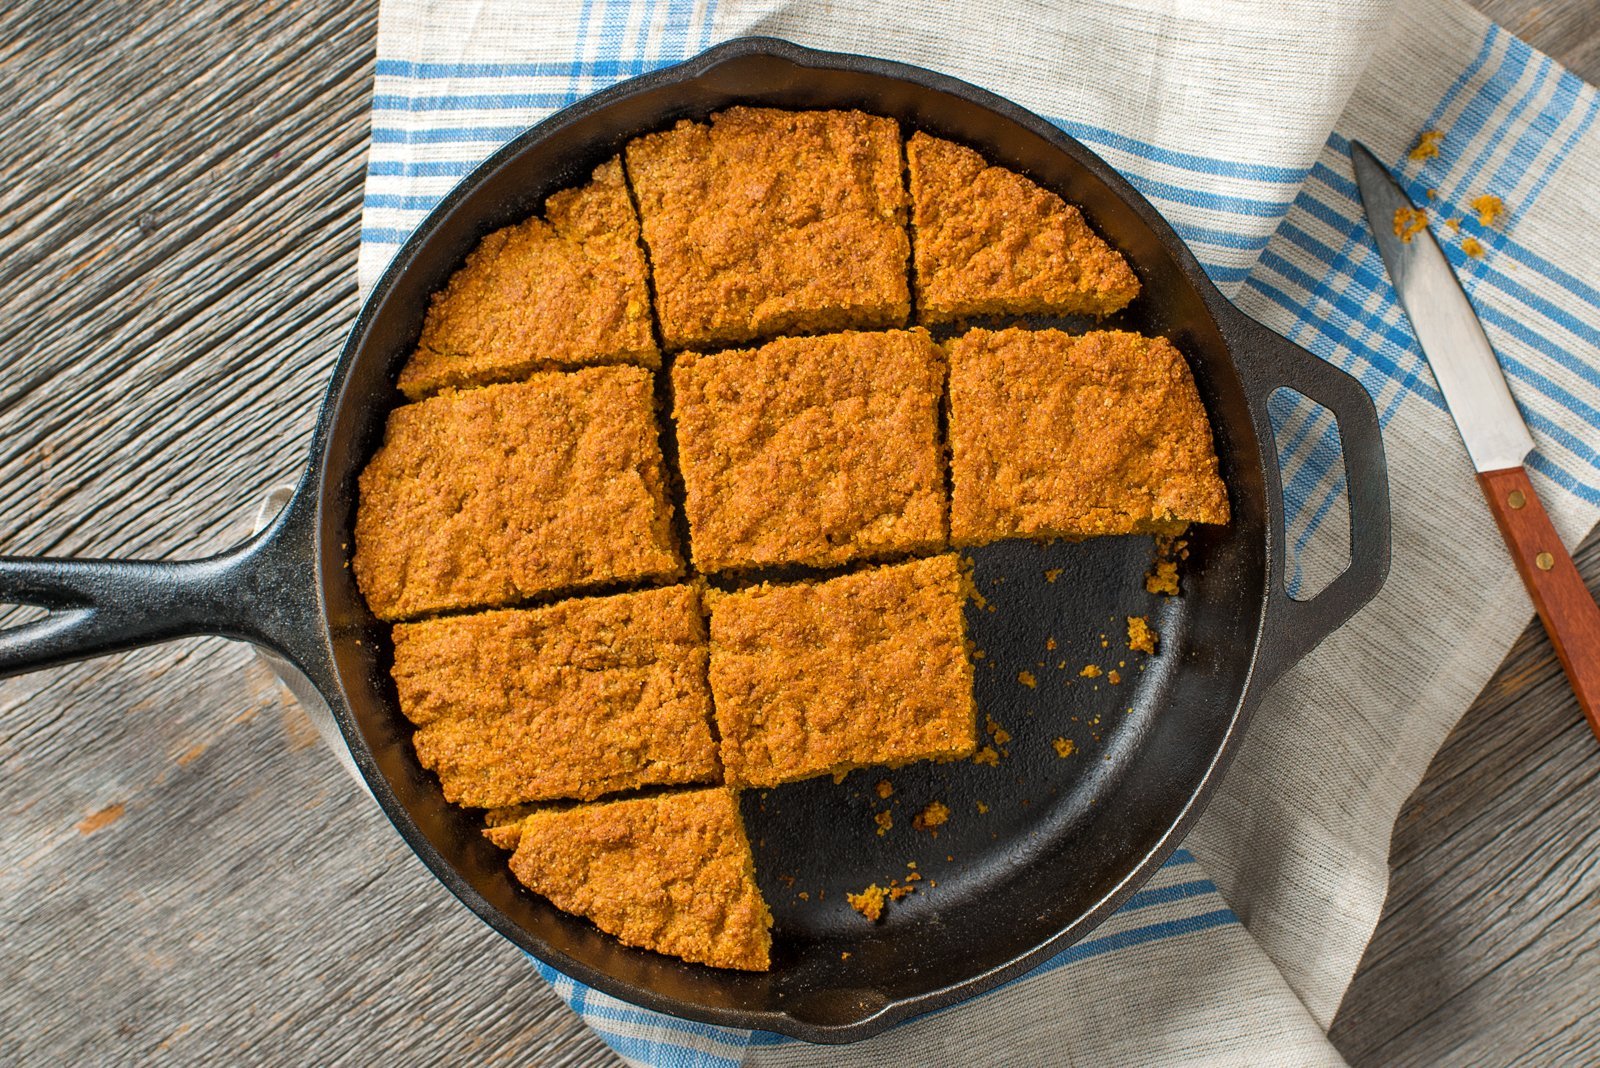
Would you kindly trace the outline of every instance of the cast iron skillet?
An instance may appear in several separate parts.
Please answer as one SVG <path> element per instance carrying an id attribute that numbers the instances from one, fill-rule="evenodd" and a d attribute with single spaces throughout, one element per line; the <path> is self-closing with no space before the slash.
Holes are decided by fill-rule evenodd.
<path id="1" fill-rule="evenodd" d="M 912 66 L 752 38 L 725 43 L 684 64 L 616 85 L 538 124 L 491 157 L 451 193 L 402 248 L 354 323 L 316 426 L 309 467 L 292 499 L 263 534 L 205 561 L 151 562 L 0 558 L 0 601 L 47 607 L 48 618 L 0 633 L 0 676 L 180 636 L 209 632 L 252 642 L 297 667 L 329 704 L 361 775 L 401 834 L 447 888 L 501 934 L 568 975 L 637 1004 L 691 1018 L 827 1042 L 855 1041 L 1013 978 L 1083 936 L 1118 906 L 1176 847 L 1233 754 L 1251 710 L 1272 681 L 1375 594 L 1388 571 L 1389 501 L 1379 428 L 1370 398 L 1355 380 L 1247 318 L 1220 295 L 1170 228 L 1126 180 L 1053 125 L 991 93 Z M 348 568 L 358 473 L 379 442 L 399 367 L 416 342 L 427 301 L 485 233 L 538 211 L 546 194 L 580 182 L 632 136 L 739 102 L 794 108 L 861 108 L 973 146 L 1066 196 L 1135 264 L 1145 290 L 1113 324 L 1172 337 L 1189 358 L 1213 423 L 1234 522 L 1193 537 L 1181 598 L 1153 598 L 1141 585 L 1152 555 L 1149 538 L 1110 538 L 1074 544 L 1007 543 L 976 552 L 976 579 L 994 609 L 972 608 L 980 706 L 1010 734 L 1000 766 L 922 765 L 744 795 L 762 886 L 776 914 L 774 966 L 768 975 L 724 972 L 626 948 L 517 887 L 475 817 L 444 803 L 436 781 L 416 763 L 388 675 L 389 641 L 360 598 Z M 1286 385 L 1326 405 L 1340 423 L 1352 520 L 1351 566 L 1313 601 L 1284 595 L 1284 509 L 1265 402 Z M 874 926 L 844 907 L 843 892 L 904 875 L 915 860 L 926 881 Z M 1146 614 L 1161 634 L 1161 654 L 1147 662 L 1123 648 L 1123 615 Z M 938 837 L 912 828 L 912 816 L 934 799 L 953 811 Z M 1121 685 L 1078 677 L 1081 664 L 1126 662 Z M 888 808 L 897 828 L 880 837 L 871 815 Z M 1060 736 L 1079 748 L 1063 760 L 1050 745 Z M 890 778 L 895 795 L 880 802 L 873 786 Z"/>

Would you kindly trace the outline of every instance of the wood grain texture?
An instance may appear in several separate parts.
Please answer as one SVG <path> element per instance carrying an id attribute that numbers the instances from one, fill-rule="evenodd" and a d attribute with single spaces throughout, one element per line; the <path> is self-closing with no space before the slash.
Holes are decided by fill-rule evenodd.
<path id="1" fill-rule="evenodd" d="M 1514 562 L 1590 727 L 1600 739 L 1600 605 L 1590 593 L 1537 496 L 1525 468 L 1479 473 L 1478 481 Z"/>
<path id="2" fill-rule="evenodd" d="M 198 557 L 240 538 L 261 495 L 296 472 L 333 357 L 355 310 L 354 269 L 377 5 L 205 0 L 187 5 L 37 0 L 0 9 L 6 159 L 0 209 L 0 552 Z M 470 1061 L 589 1068 L 620 1063 L 543 984 L 520 954 L 449 898 L 324 749 L 312 725 L 243 646 L 196 639 L 0 683 L 0 1002 L 0 1064 L 241 1062 L 404 1065 Z M 1600 938 L 1593 929 L 1600 897 L 1600 758 L 1538 626 L 1525 636 L 1437 761 L 1396 831 L 1396 891 L 1334 1032 L 1357 1065 L 1600 1061 Z M 1600 24 L 1590 3 L 1484 0 L 1484 8 L 1593 79 L 1600 74 Z M 1600 544 L 1592 540 L 1577 561 L 1592 587 L 1600 575 Z"/>

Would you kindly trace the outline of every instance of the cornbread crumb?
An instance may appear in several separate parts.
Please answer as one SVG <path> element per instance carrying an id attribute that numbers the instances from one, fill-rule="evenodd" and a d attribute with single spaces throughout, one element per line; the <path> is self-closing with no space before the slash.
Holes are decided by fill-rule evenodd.
<path id="1" fill-rule="evenodd" d="M 733 791 L 721 787 L 533 813 L 523 822 L 521 841 L 509 864 L 519 881 L 564 911 L 580 915 L 624 943 L 719 967 L 759 971 L 769 968 L 771 915 L 755 883 L 752 854 Z"/>
<path id="2" fill-rule="evenodd" d="M 1057 737 L 1052 744 L 1059 758 L 1064 759 L 1071 756 L 1076 750 L 1076 745 L 1073 740 L 1062 737 Z"/>
<path id="3" fill-rule="evenodd" d="M 1146 577 L 1145 587 L 1148 593 L 1176 596 L 1180 593 L 1176 562 L 1169 560 L 1157 560 L 1153 569 Z"/>
<path id="4" fill-rule="evenodd" d="M 1036 688 L 1037 684 L 1036 678 L 1031 672 L 1024 670 L 1018 672 L 1018 682 L 1024 686 L 1031 688 Z"/>
<path id="5" fill-rule="evenodd" d="M 1106 675 L 1108 682 L 1112 685 L 1118 685 L 1122 680 L 1121 674 L 1117 669 L 1112 669 Z"/>
<path id="6" fill-rule="evenodd" d="M 1408 154 L 1410 159 L 1414 161 L 1422 161 L 1439 157 L 1439 146 L 1446 135 L 1441 131 L 1435 130 L 1427 130 L 1420 133 L 1416 144 Z"/>
<path id="7" fill-rule="evenodd" d="M 930 831 L 945 824 L 948 820 L 951 811 L 946 805 L 938 801 L 932 801 L 924 809 L 913 818 L 913 828 L 918 831 Z"/>
<path id="8" fill-rule="evenodd" d="M 943 356 L 924 330 L 782 338 L 756 349 L 681 355 L 673 370 L 675 420 L 694 563 L 704 572 L 783 564 L 833 565 L 882 555 L 936 551 L 945 545 L 947 517 L 939 412 L 944 384 Z"/>
<path id="9" fill-rule="evenodd" d="M 1150 626 L 1147 619 L 1142 616 L 1126 616 L 1128 632 L 1128 645 L 1130 650 L 1143 652 L 1154 656 L 1158 635 L 1156 630 Z"/>
<path id="10" fill-rule="evenodd" d="M 1405 243 L 1410 243 L 1416 235 L 1427 228 L 1428 216 L 1424 210 L 1411 207 L 1400 207 L 1395 210 L 1393 220 L 1393 233 Z"/>
<path id="11" fill-rule="evenodd" d="M 1060 331 L 1014 328 L 1000 331 L 975 329 L 945 345 L 951 360 L 949 418 L 953 483 L 951 532 L 954 543 L 966 545 L 1010 537 L 1072 537 L 1124 533 L 1172 533 L 1190 522 L 1227 523 L 1229 515 L 1227 493 L 1220 477 L 1209 422 L 1187 363 L 1170 341 L 1117 331 L 1098 331 L 1076 337 Z"/>
<path id="12" fill-rule="evenodd" d="M 1090 229 L 1078 208 L 1018 173 L 990 164 L 974 150 L 918 132 L 906 144 L 912 199 L 918 318 L 930 324 L 973 315 L 1040 312 L 1106 315 L 1125 306 L 1139 293 L 1139 282 L 1124 258 Z"/>
<path id="13" fill-rule="evenodd" d="M 1463 252 L 1470 257 L 1477 258 L 1482 258 L 1485 254 L 1485 248 L 1476 238 L 1469 235 L 1465 237 L 1461 240 L 1460 246 Z"/>
<path id="14" fill-rule="evenodd" d="M 1492 194 L 1485 194 L 1475 198 L 1470 202 L 1470 206 L 1477 214 L 1480 225 L 1487 227 L 1497 225 L 1504 214 L 1505 208 L 1504 202 L 1499 196 Z"/>
<path id="15" fill-rule="evenodd" d="M 1102 669 L 1097 665 L 1091 663 L 1084 666 L 1079 673 L 1079 677 L 1091 678 L 1095 678 L 1102 675 Z"/>
<path id="16" fill-rule="evenodd" d="M 1455 217 L 1446 219 L 1444 224 L 1449 231 L 1453 234 L 1459 232 L 1462 224 L 1462 219 Z"/>
<path id="17" fill-rule="evenodd" d="M 1044 577 L 1047 583 L 1054 583 L 1063 572 L 1063 568 L 1052 568 L 1044 570 Z"/>
<path id="18" fill-rule="evenodd" d="M 876 785 L 875 789 L 877 796 L 881 799 L 886 799 L 890 797 L 894 791 L 892 783 L 889 780 L 885 779 L 879 781 Z"/>
<path id="19" fill-rule="evenodd" d="M 992 747 L 987 745 L 977 750 L 972 757 L 972 762 L 979 765 L 998 766 L 999 760 L 999 753 Z"/>
<path id="20" fill-rule="evenodd" d="M 877 835 L 882 836 L 894 827 L 892 813 L 888 810 L 875 813 L 874 820 L 877 826 Z"/>
<path id="21" fill-rule="evenodd" d="M 789 111 L 735 106 L 712 117 L 709 124 L 685 120 L 669 130 L 636 138 L 625 149 L 626 166 L 637 197 L 654 280 L 657 314 L 665 343 L 671 348 L 704 347 L 779 334 L 904 325 L 909 312 L 907 211 L 899 130 L 895 121 L 854 111 Z"/>
<path id="22" fill-rule="evenodd" d="M 401 711 L 417 728 L 412 741 L 421 764 L 439 776 L 447 801 L 485 808 L 560 798 L 591 799 L 610 792 L 651 784 L 710 782 L 717 778 L 716 752 L 710 731 L 710 697 L 706 686 L 707 644 L 696 591 L 687 585 L 604 597 L 573 599 L 530 610 L 501 610 L 395 626 L 393 674 Z"/>
<path id="23" fill-rule="evenodd" d="M 433 296 L 416 352 L 402 370 L 397 385 L 413 401 L 445 388 L 458 388 L 521 379 L 534 371 L 616 363 L 658 366 L 638 223 L 624 183 L 620 157 L 597 168 L 589 185 L 556 193 L 546 201 L 545 215 L 497 230 L 485 237 L 443 289 Z"/>
<path id="24" fill-rule="evenodd" d="M 712 640 L 710 678 L 727 782 L 736 785 L 768 786 L 864 765 L 898 765 L 919 759 L 967 757 L 976 745 L 976 720 L 959 569 L 954 555 L 947 554 L 911 563 L 879 567 L 822 581 L 760 586 L 710 597 Z"/>
<path id="25" fill-rule="evenodd" d="M 991 717 L 986 716 L 985 728 L 987 732 L 993 739 L 996 745 L 1004 745 L 1010 741 L 1011 736 L 1007 730 Z"/>
<path id="26" fill-rule="evenodd" d="M 876 922 L 882 918 L 885 901 L 885 890 L 881 887 L 873 883 L 858 893 L 847 893 L 846 898 L 849 905 L 869 921 Z"/>
<path id="27" fill-rule="evenodd" d="M 979 814 L 987 814 L 990 810 L 988 805 L 982 801 L 976 801 L 975 804 Z"/>
<path id="28" fill-rule="evenodd" d="M 362 593 L 378 619 L 397 620 L 446 609 L 498 606 L 537 595 L 614 583 L 672 579 L 682 572 L 671 532 L 650 372 L 636 367 L 596 367 L 569 373 L 540 373 L 525 382 L 444 394 L 391 411 L 383 444 L 360 475 L 353 570 Z"/>
<path id="29" fill-rule="evenodd" d="M 1057 643 L 1055 638 L 1053 636 L 1047 637 L 1046 644 L 1046 649 L 1049 651 L 1054 651 L 1057 647 Z"/>

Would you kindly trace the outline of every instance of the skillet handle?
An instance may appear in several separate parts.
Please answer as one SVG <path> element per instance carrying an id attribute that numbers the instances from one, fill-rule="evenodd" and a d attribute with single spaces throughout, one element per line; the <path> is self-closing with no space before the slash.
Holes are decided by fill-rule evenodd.
<path id="1" fill-rule="evenodd" d="M 1241 312 L 1233 335 L 1242 350 L 1236 364 L 1251 398 L 1258 434 L 1266 442 L 1274 441 L 1266 401 L 1280 387 L 1292 388 L 1327 408 L 1336 420 L 1342 447 L 1351 529 L 1349 566 L 1323 590 L 1308 600 L 1291 599 L 1285 588 L 1286 533 L 1281 473 L 1276 461 L 1268 462 L 1266 482 L 1270 530 L 1269 569 L 1266 620 L 1255 673 L 1258 689 L 1268 686 L 1373 598 L 1388 575 L 1391 546 L 1391 513 L 1386 461 L 1380 424 L 1371 396 L 1356 378 L 1287 340 Z"/>
<path id="2" fill-rule="evenodd" d="M 314 573 L 310 496 L 303 485 L 270 525 L 246 542 L 218 555 L 195 561 L 150 561 L 0 557 L 0 604 L 32 605 L 50 611 L 44 619 L 0 630 L 0 678 L 185 636 L 211 634 L 250 641 L 280 653 L 315 678 L 325 677 Z"/>

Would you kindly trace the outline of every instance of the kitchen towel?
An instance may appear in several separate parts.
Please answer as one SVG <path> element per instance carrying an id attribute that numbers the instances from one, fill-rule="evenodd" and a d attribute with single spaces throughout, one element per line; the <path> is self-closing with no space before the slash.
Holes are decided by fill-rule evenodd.
<path id="1" fill-rule="evenodd" d="M 1482 316 L 1539 446 L 1529 465 L 1558 530 L 1573 545 L 1600 515 L 1600 295 L 1585 238 L 1600 226 L 1596 91 L 1455 0 L 1286 0 L 1282 3 L 995 0 L 924 4 L 909 0 L 547 0 L 382 0 L 360 266 L 364 289 L 434 203 L 481 159 L 537 119 L 615 81 L 673 63 L 727 37 L 764 33 L 819 47 L 901 59 L 970 80 L 1048 117 L 1117 167 L 1172 223 L 1225 292 L 1267 325 L 1357 376 L 1374 396 L 1384 427 L 1395 512 L 1393 571 L 1381 596 L 1277 685 L 1258 712 L 1238 761 L 1185 847 L 1105 925 L 1040 968 L 998 990 L 844 1049 L 822 1049 L 770 1034 L 699 1025 L 638 1009 L 539 966 L 558 991 L 625 1060 L 645 1065 L 972 1064 L 1339 1064 L 1324 1035 L 1382 909 L 1392 822 L 1434 753 L 1532 614 L 1475 486 L 1467 459 L 1366 232 L 1345 153 L 1358 137 L 1394 167 L 1430 215 Z M 1273 403 L 1290 523 L 1292 589 L 1308 595 L 1337 573 L 1348 527 L 1336 428 L 1315 404 L 1284 394 Z M 1504 214 L 1483 224 L 1470 202 L 1487 192 L 1503 199 Z M 1441 132 L 1436 156 L 1409 158 L 1421 132 Z"/>

